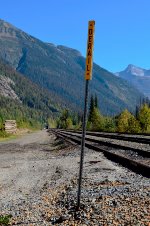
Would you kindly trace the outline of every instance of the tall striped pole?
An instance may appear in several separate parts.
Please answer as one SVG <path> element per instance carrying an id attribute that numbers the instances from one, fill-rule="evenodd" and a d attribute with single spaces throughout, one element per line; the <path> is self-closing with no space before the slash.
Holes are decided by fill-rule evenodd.
<path id="1" fill-rule="evenodd" d="M 77 209 L 81 208 L 80 207 L 81 193 L 81 191 L 82 178 L 83 170 L 84 155 L 85 143 L 86 127 L 87 121 L 87 117 L 88 99 L 88 94 L 89 80 L 93 79 L 92 78 L 92 74 L 93 58 L 93 53 L 94 39 L 95 21 L 89 21 L 88 28 L 88 33 L 87 50 L 86 62 L 85 77 L 86 82 L 85 85 L 85 94 L 84 107 L 84 111 L 82 127 L 82 133 L 81 148 L 80 163 L 79 176 L 78 187 L 77 204 Z"/>

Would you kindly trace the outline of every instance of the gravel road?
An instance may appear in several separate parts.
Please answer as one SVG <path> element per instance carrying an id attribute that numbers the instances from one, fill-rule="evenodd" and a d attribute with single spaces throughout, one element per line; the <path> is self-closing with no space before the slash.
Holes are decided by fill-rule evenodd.
<path id="1" fill-rule="evenodd" d="M 34 133 L 31 133 L 24 136 L 15 140 L 0 143 L 0 192 L 1 190 L 0 198 L 0 202 L 4 202 L 8 201 L 12 199 L 24 198 L 28 195 L 32 195 L 38 193 L 44 184 L 51 180 L 52 177 L 55 177 L 55 171 L 58 166 L 62 174 L 64 174 L 64 177 L 68 175 L 62 172 L 67 171 L 68 166 L 66 167 L 67 163 L 57 155 L 57 149 L 60 149 L 64 144 L 55 141 L 55 135 L 49 135 L 45 130 Z"/>
<path id="2" fill-rule="evenodd" d="M 43 130 L 35 133 L 28 134 L 15 140 L 0 143 L 0 215 L 11 214 L 13 217 L 10 225 L 26 225 L 47 226 L 55 224 L 58 225 L 129 225 L 149 225 L 149 220 L 150 213 L 149 208 L 150 200 L 149 195 L 150 181 L 148 179 L 129 171 L 121 166 L 106 159 L 102 153 L 98 153 L 88 149 L 85 149 L 83 184 L 82 201 L 88 207 L 79 213 L 77 219 L 68 208 L 72 208 L 71 204 L 76 202 L 77 181 L 79 169 L 80 151 L 80 147 L 76 145 L 70 144 L 58 139 L 54 135 Z M 112 213 L 113 205 L 119 205 L 118 214 L 116 206 Z M 95 206 L 92 211 L 92 217 L 89 217 L 91 213 L 91 205 Z M 137 214 L 131 213 L 137 208 Z M 112 218 L 113 213 L 115 219 L 115 224 Z M 117 204 L 114 204 L 114 196 Z M 101 211 L 98 212 L 99 208 L 99 204 Z M 125 208 L 121 209 L 122 205 Z"/>
<path id="3" fill-rule="evenodd" d="M 48 183 L 57 184 L 69 181 L 72 176 L 78 174 L 79 150 L 80 149 L 76 150 L 76 148 L 71 146 L 67 146 L 59 140 L 57 141 L 54 135 L 50 134 L 43 130 L 35 133 L 28 134 L 22 137 L 15 140 L 0 143 L 0 192 L 1 190 L 0 201 L 2 202 L 6 202 L 6 200 L 21 198 L 38 193 L 44 184 Z M 107 168 L 113 168 L 113 171 L 117 167 L 107 160 Z M 92 158 L 96 159 L 102 154 L 93 153 L 90 158 L 92 161 Z M 87 163 L 85 161 L 85 168 L 87 167 Z M 104 160 L 102 164 L 106 165 Z"/>

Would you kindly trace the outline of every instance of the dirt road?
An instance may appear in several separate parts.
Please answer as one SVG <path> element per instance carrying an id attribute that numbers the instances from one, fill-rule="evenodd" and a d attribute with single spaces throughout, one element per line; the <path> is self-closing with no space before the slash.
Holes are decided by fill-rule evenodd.
<path id="1" fill-rule="evenodd" d="M 41 188 L 48 183 L 55 184 L 55 180 L 60 178 L 64 171 L 67 171 L 67 163 L 63 160 L 58 157 L 57 153 L 60 148 L 65 145 L 59 141 L 55 141 L 55 135 L 49 135 L 45 130 L 34 133 L 28 134 L 22 137 L 15 140 L 0 143 L 0 202 L 4 202 L 20 198 L 24 198 L 26 196 L 35 195 L 39 193 Z"/>
<path id="2" fill-rule="evenodd" d="M 79 160 L 79 147 L 68 146 L 59 140 L 55 140 L 55 136 L 46 132 L 45 130 L 34 133 L 28 134 L 22 137 L 15 140 L 0 143 L 0 201 L 1 203 L 12 200 L 15 200 L 19 198 L 24 198 L 27 196 L 39 195 L 40 191 L 43 186 L 52 186 L 53 187 L 64 182 L 67 183 L 70 179 L 72 177 L 78 174 Z M 101 165 L 101 167 L 105 166 L 111 171 L 116 170 L 117 166 L 107 160 L 107 164 L 105 164 L 105 159 Z M 103 154 L 91 153 L 90 160 L 97 160 L 97 162 L 102 155 Z M 94 174 L 95 168 L 92 169 L 89 165 L 88 169 L 91 170 L 90 175 Z M 87 159 L 88 162 L 88 156 Z"/>

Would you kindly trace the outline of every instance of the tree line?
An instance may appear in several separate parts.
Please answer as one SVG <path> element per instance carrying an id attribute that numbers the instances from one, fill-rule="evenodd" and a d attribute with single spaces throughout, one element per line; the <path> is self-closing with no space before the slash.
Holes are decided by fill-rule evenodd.
<path id="1" fill-rule="evenodd" d="M 21 105 L 16 101 L 0 96 L 0 137 L 6 135 L 3 129 L 3 124 L 6 119 L 16 119 L 18 127 L 23 128 L 36 128 L 38 129 L 44 127 L 48 123 L 49 127 L 52 128 L 74 129 L 79 130 L 77 129 L 82 129 L 82 117 L 81 113 L 76 113 L 72 112 L 67 109 L 62 110 L 59 117 L 53 114 L 50 115 L 46 110 L 44 112 L 39 109 L 30 108 L 24 105 Z M 137 107 L 134 114 L 130 112 L 126 109 L 118 115 L 112 117 L 108 116 L 105 116 L 102 114 L 98 105 L 98 100 L 96 94 L 95 96 L 91 96 L 90 101 L 88 112 L 87 125 L 87 130 L 96 131 L 116 132 L 137 133 L 150 133 L 150 102 L 148 99 L 141 101 L 141 105 Z"/>
<path id="2" fill-rule="evenodd" d="M 113 117 L 107 116 L 102 115 L 98 105 L 98 101 L 97 96 L 93 97 L 94 96 L 91 96 L 88 114 L 87 125 L 87 130 L 96 131 L 114 132 L 135 133 L 150 133 L 150 102 L 147 98 L 141 102 L 140 106 L 136 107 L 135 114 L 131 113 L 127 109 L 123 110 L 120 114 Z M 53 126 L 58 127 L 56 128 L 71 129 L 81 129 L 82 127 L 82 116 L 79 114 L 71 113 L 68 109 L 64 109 L 61 114 L 60 117 L 55 120 L 53 120 Z M 51 121 L 50 119 L 49 122 L 50 127 L 52 126 Z"/>

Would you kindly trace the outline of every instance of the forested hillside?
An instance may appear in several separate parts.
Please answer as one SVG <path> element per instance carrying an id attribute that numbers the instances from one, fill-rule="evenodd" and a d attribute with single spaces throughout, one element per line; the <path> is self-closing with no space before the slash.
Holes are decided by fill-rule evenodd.
<path id="1" fill-rule="evenodd" d="M 84 91 L 84 81 L 85 59 L 77 50 L 59 45 L 57 46 L 49 43 L 45 43 L 29 35 L 17 28 L 2 20 L 0 20 L 0 56 L 17 70 L 23 74 L 35 83 L 48 90 L 54 102 L 67 107 L 75 111 L 80 111 L 83 109 Z M 93 79 L 91 82 L 90 92 L 98 96 L 99 105 L 103 114 L 112 115 L 120 113 L 124 109 L 126 108 L 133 112 L 142 95 L 140 92 L 124 80 L 115 76 L 111 73 L 95 64 L 93 65 Z"/>
<path id="2" fill-rule="evenodd" d="M 1 59 L 0 62 L 0 81 L 5 79 L 6 77 L 10 85 L 6 87 L 1 87 L 0 92 L 0 124 L 2 125 L 5 119 L 16 119 L 19 126 L 38 126 L 46 122 L 48 118 L 53 116 L 58 112 L 60 108 L 55 104 L 49 93 L 45 90 L 34 84 L 29 80 L 9 66 L 5 64 Z M 12 95 L 12 91 L 13 93 L 15 95 Z M 9 96 L 10 90 L 11 92 Z M 6 88 L 6 93 L 5 91 Z"/>

